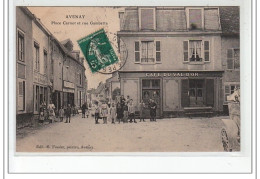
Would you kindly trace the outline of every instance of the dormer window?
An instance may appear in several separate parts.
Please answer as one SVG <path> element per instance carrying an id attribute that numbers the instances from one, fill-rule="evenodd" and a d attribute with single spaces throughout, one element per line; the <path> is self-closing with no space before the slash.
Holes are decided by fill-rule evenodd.
<path id="1" fill-rule="evenodd" d="M 156 29 L 155 24 L 156 24 L 155 19 L 155 8 L 140 8 L 139 11 L 139 29 L 142 30 L 154 30 Z"/>
<path id="2" fill-rule="evenodd" d="M 187 25 L 189 30 L 200 30 L 204 28 L 204 22 L 203 15 L 204 17 L 203 13 L 204 13 L 202 8 L 189 8 L 187 11 Z"/>

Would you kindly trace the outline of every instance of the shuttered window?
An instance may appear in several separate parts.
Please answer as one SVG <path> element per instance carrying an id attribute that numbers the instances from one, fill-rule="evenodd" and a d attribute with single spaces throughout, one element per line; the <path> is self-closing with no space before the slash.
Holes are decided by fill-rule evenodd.
<path id="1" fill-rule="evenodd" d="M 18 84 L 18 110 L 20 111 L 24 111 L 25 109 L 25 81 L 19 81 Z"/>
<path id="2" fill-rule="evenodd" d="M 189 9 L 189 29 L 191 30 L 202 29 L 203 23 L 203 19 L 202 21 L 203 16 L 202 13 L 202 9 Z"/>
<path id="3" fill-rule="evenodd" d="M 189 61 L 188 54 L 188 41 L 183 41 L 183 52 L 184 60 L 183 58 L 184 62 L 188 62 Z"/>
<path id="4" fill-rule="evenodd" d="M 18 60 L 24 62 L 25 47 L 24 46 L 24 34 L 22 34 L 19 30 L 18 33 L 18 38 L 17 47 L 17 51 L 18 55 L 17 53 Z"/>
<path id="5" fill-rule="evenodd" d="M 139 63 L 140 61 L 140 43 L 141 42 L 137 41 L 134 43 L 135 45 L 134 49 L 135 47 L 135 62 Z"/>
<path id="6" fill-rule="evenodd" d="M 239 69 L 240 67 L 240 49 L 228 49 L 227 52 L 227 69 Z"/>
<path id="7" fill-rule="evenodd" d="M 141 30 L 154 30 L 155 28 L 155 9 L 153 8 L 143 8 L 139 10 L 140 14 L 140 18 L 139 16 L 140 22 L 140 26 Z"/>
<path id="8" fill-rule="evenodd" d="M 160 41 L 156 41 L 156 62 L 161 62 L 161 42 Z"/>
<path id="9" fill-rule="evenodd" d="M 33 54 L 34 52 L 33 56 L 34 54 L 34 62 L 35 70 L 39 71 L 40 69 L 40 63 L 39 65 L 40 61 L 39 57 L 40 59 L 39 54 L 39 43 L 38 45 L 35 41 L 34 45 L 34 49 Z"/>
<path id="10" fill-rule="evenodd" d="M 210 46 L 208 45 L 210 45 L 209 42 L 210 41 L 204 41 L 204 60 L 205 62 L 209 62 L 210 60 Z"/>

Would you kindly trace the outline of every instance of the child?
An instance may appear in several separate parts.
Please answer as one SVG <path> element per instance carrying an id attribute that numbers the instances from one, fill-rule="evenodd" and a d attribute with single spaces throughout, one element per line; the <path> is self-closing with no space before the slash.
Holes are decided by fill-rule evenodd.
<path id="1" fill-rule="evenodd" d="M 49 113 L 49 123 L 53 123 L 55 117 L 55 113 L 53 108 L 50 108 Z"/>
<path id="2" fill-rule="evenodd" d="M 112 120 L 112 124 L 115 124 L 116 114 L 116 108 L 114 104 L 115 103 L 112 103 L 112 107 L 110 109 L 110 115 Z"/>
<path id="3" fill-rule="evenodd" d="M 135 119 L 135 110 L 133 105 L 133 101 L 132 98 L 129 102 L 128 110 L 129 114 L 130 121 L 132 124 L 133 120 L 134 118 L 134 123 L 137 123 Z"/>
<path id="4" fill-rule="evenodd" d="M 103 104 L 101 106 L 101 115 L 103 119 L 103 124 L 107 124 L 108 110 L 108 106 L 104 101 Z"/>
<path id="5" fill-rule="evenodd" d="M 60 110 L 59 109 L 59 114 L 60 122 L 62 122 L 64 117 L 64 110 L 62 106 Z"/>
<path id="6" fill-rule="evenodd" d="M 98 102 L 97 105 L 95 107 L 95 124 L 96 124 L 100 123 L 98 121 L 100 113 L 100 109 L 98 105 Z"/>
<path id="7" fill-rule="evenodd" d="M 44 108 L 41 108 L 40 116 L 39 121 L 39 123 L 43 123 L 44 121 Z"/>

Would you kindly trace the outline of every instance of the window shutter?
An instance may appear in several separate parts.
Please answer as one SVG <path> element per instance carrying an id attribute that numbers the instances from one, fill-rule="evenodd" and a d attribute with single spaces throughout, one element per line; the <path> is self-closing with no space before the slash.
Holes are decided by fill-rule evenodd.
<path id="1" fill-rule="evenodd" d="M 139 41 L 136 41 L 135 44 L 135 62 L 138 62 L 139 64 L 140 60 L 140 45 Z"/>
<path id="2" fill-rule="evenodd" d="M 22 81 L 18 83 L 18 110 L 22 111 L 23 110 L 25 109 L 25 83 L 26 82 Z"/>
<path id="3" fill-rule="evenodd" d="M 233 69 L 234 67 L 233 53 L 233 49 L 228 49 L 227 52 L 227 69 Z"/>
<path id="4" fill-rule="evenodd" d="M 156 62 L 161 62 L 161 45 L 160 41 L 156 41 Z"/>
<path id="5" fill-rule="evenodd" d="M 183 50 L 184 60 L 183 58 L 184 62 L 188 62 L 188 41 L 183 41 Z"/>
<path id="6" fill-rule="evenodd" d="M 227 97 L 230 93 L 230 86 L 229 85 L 225 85 L 224 94 L 225 92 L 225 97 L 224 101 L 226 102 L 227 101 Z"/>
<path id="7" fill-rule="evenodd" d="M 204 58 L 206 59 L 203 59 L 207 62 L 210 61 L 210 48 L 209 41 L 204 41 Z"/>

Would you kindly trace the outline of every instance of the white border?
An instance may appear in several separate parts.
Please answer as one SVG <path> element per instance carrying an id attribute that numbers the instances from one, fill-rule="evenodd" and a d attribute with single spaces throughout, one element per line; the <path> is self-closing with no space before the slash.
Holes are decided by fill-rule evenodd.
<path id="1" fill-rule="evenodd" d="M 9 59 L 14 59 L 9 61 L 9 76 L 10 80 L 9 85 L 9 120 L 10 124 L 9 133 L 9 172 L 14 173 L 63 173 L 67 172 L 72 173 L 128 173 L 132 172 L 139 173 L 153 173 L 155 172 L 164 173 L 246 173 L 251 172 L 251 109 L 251 61 L 249 60 L 251 56 L 251 27 L 251 1 L 247 0 L 218 0 L 213 3 L 208 0 L 193 1 L 189 0 L 184 1 L 174 0 L 164 0 L 159 2 L 146 0 L 141 2 L 135 1 L 124 2 L 119 0 L 107 1 L 103 0 L 92 2 L 94 1 L 78 0 L 77 2 L 69 0 L 62 0 L 62 6 L 125 6 L 131 5 L 148 6 L 156 6 L 160 5 L 175 6 L 224 6 L 229 5 L 240 6 L 241 22 L 241 29 L 240 33 L 241 45 L 241 60 L 241 98 L 243 102 L 241 105 L 242 130 L 241 137 L 245 139 L 242 143 L 241 153 L 149 153 L 127 153 L 128 156 L 112 156 L 108 153 L 93 153 L 94 156 L 79 156 L 75 156 L 75 153 L 66 154 L 66 156 L 15 156 L 14 150 L 15 148 L 15 130 L 14 126 L 15 112 L 13 106 L 15 106 L 15 81 L 15 57 L 12 51 L 9 52 Z M 14 4 L 13 0 L 10 0 L 9 13 L 9 49 L 15 49 L 15 38 L 13 35 L 16 29 L 14 5 L 33 6 L 38 6 L 42 5 L 46 6 L 53 5 L 59 6 L 61 2 L 48 0 L 43 1 L 37 0 L 17 0 Z M 7 118 L 4 123 L 8 123 Z M 116 155 L 116 153 L 111 154 Z"/>

